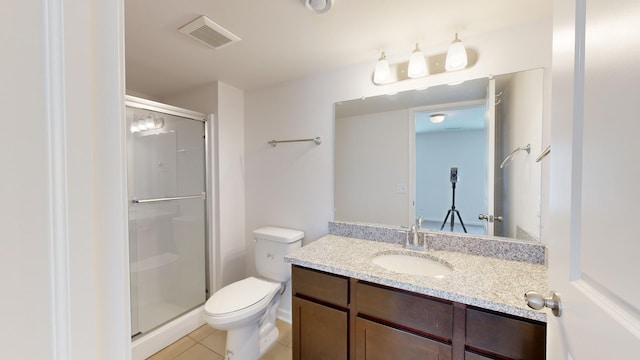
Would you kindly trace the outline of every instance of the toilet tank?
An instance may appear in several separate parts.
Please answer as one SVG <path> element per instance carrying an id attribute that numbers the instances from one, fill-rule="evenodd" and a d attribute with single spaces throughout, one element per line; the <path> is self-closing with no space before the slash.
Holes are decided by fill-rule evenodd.
<path id="1" fill-rule="evenodd" d="M 267 279 L 280 282 L 288 281 L 291 275 L 291 269 L 290 264 L 284 261 L 284 256 L 301 247 L 304 232 L 290 229 L 274 227 L 265 227 L 254 230 L 253 234 L 255 242 L 255 261 L 257 269 L 259 275 Z"/>

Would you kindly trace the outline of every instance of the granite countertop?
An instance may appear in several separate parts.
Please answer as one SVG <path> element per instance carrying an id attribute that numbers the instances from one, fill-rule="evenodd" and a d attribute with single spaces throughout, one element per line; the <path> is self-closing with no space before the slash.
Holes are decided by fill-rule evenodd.
<path id="1" fill-rule="evenodd" d="M 298 265 L 331 273 L 414 292 L 539 321 L 546 322 L 546 311 L 537 311 L 529 308 L 524 301 L 524 293 L 531 290 L 547 294 L 547 270 L 545 265 L 518 261 L 500 259 L 449 251 L 414 251 L 405 249 L 399 244 L 389 243 L 332 235 L 327 235 L 285 256 L 285 261 Z M 398 273 L 387 270 L 374 264 L 371 259 L 381 253 L 406 253 L 431 257 L 453 266 L 453 272 L 442 278 Z"/>

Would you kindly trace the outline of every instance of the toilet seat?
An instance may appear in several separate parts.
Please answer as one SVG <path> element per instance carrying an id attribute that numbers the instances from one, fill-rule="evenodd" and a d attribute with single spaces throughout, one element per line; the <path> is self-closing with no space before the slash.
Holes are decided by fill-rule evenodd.
<path id="1" fill-rule="evenodd" d="M 226 286 L 215 293 L 207 301 L 204 308 L 205 313 L 212 322 L 229 324 L 233 322 L 250 318 L 266 308 L 269 304 L 275 293 L 280 290 L 281 284 L 254 277 L 249 277 Z"/>

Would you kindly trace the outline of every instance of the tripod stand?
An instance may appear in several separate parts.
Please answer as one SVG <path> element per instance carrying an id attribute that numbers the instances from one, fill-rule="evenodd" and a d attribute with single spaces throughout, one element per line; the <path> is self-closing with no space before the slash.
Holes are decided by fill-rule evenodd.
<path id="1" fill-rule="evenodd" d="M 449 209 L 443 222 L 440 229 L 442 231 L 450 215 L 451 217 L 450 226 L 450 230 L 453 231 L 454 227 L 454 220 L 456 213 L 463 229 L 466 234 L 468 232 L 467 231 L 460 214 L 458 210 L 456 210 L 455 205 L 455 195 L 456 183 L 452 181 L 452 204 L 451 209 Z M 452 212 L 455 213 L 455 214 L 452 214 Z"/>

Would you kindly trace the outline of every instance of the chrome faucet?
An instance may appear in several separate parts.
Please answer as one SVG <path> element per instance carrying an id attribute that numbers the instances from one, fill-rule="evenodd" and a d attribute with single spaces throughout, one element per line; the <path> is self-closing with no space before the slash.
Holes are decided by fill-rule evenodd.
<path id="1" fill-rule="evenodd" d="M 418 245 L 418 234 L 415 225 L 412 225 L 409 232 L 408 237 L 412 239 L 411 244 L 411 245 L 416 246 Z"/>
<path id="2" fill-rule="evenodd" d="M 409 229 L 406 233 L 406 237 L 404 247 L 414 250 L 427 250 L 426 234 L 423 233 L 422 236 L 418 230 L 417 231 L 416 225 L 411 225 Z"/>

